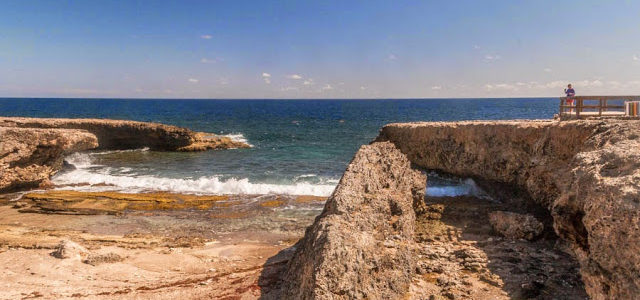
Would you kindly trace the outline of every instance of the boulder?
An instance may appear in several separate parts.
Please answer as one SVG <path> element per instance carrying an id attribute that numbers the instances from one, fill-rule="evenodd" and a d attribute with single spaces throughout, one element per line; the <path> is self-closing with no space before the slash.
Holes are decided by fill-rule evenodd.
<path id="1" fill-rule="evenodd" d="M 495 231 L 506 238 L 513 239 L 520 239 L 533 240 L 541 234 L 544 228 L 543 224 L 532 215 L 503 211 L 497 211 L 489 213 L 489 221 Z"/>
<path id="2" fill-rule="evenodd" d="M 89 251 L 82 246 L 72 241 L 68 240 L 62 240 L 57 247 L 55 251 L 51 253 L 52 256 L 61 259 L 83 259 L 89 256 Z"/>
<path id="3" fill-rule="evenodd" d="M 400 298 L 408 291 L 415 268 L 415 263 L 411 253 L 414 246 L 414 230 L 415 216 L 413 207 L 423 202 L 426 182 L 426 176 L 412 168 L 408 159 L 389 142 L 381 142 L 361 147 L 348 167 L 335 191 L 328 200 L 322 213 L 307 230 L 305 236 L 296 245 L 295 254 L 288 264 L 282 285 L 282 299 L 393 299 Z"/>

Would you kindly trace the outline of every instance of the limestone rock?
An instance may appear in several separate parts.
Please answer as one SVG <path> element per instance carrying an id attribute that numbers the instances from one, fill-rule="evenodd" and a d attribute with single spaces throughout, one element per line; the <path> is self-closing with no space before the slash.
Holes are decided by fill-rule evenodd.
<path id="1" fill-rule="evenodd" d="M 235 141 L 227 137 L 197 132 L 185 128 L 155 123 L 119 120 L 97 119 L 77 119 L 43 118 L 0 117 L 0 127 L 41 128 L 51 128 L 82 129 L 94 134 L 99 140 L 99 149 L 134 149 L 147 147 L 152 150 L 173 151 L 200 151 L 212 149 L 246 148 L 251 147 L 246 143 Z"/>
<path id="2" fill-rule="evenodd" d="M 521 214 L 503 211 L 496 211 L 489 214 L 489 221 L 495 231 L 504 236 L 511 239 L 520 239 L 533 240 L 541 234 L 544 228 L 543 224 L 534 217 L 534 216 L 526 214 Z"/>
<path id="3" fill-rule="evenodd" d="M 62 240 L 57 247 L 57 249 L 50 254 L 53 256 L 60 259 L 83 259 L 89 255 L 89 251 L 82 246 L 72 241 L 68 240 Z"/>
<path id="4" fill-rule="evenodd" d="M 284 277 L 281 298 L 288 299 L 389 299 L 400 298 L 408 289 L 416 266 L 412 256 L 415 215 L 413 210 L 414 202 L 423 202 L 426 179 L 419 171 L 413 170 L 407 158 L 390 143 L 374 143 L 361 147 L 348 167 L 334 193 L 328 200 L 322 213 L 307 230 L 304 238 L 296 244 L 296 251 L 289 263 Z"/>
<path id="5" fill-rule="evenodd" d="M 0 192 L 4 192 L 35 187 L 46 184 L 50 176 L 54 174 L 62 167 L 64 155 L 71 152 L 91 149 L 98 146 L 96 136 L 83 130 L 53 129 L 18 128 L 0 128 Z"/>
<path id="6" fill-rule="evenodd" d="M 588 294 L 594 299 L 631 299 L 640 295 L 640 194 L 640 120 L 580 120 L 574 121 L 486 121 L 404 123 L 387 125 L 381 131 L 377 141 L 391 141 L 414 163 L 422 167 L 465 177 L 471 177 L 509 186 L 514 190 L 525 191 L 541 208 L 552 214 L 555 233 L 571 245 L 571 249 L 581 266 L 580 271 Z"/>

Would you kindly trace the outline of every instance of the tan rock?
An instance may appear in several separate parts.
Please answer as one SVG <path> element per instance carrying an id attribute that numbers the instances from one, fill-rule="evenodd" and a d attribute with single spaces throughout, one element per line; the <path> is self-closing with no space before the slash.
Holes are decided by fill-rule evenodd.
<path id="1" fill-rule="evenodd" d="M 494 230 L 503 236 L 512 239 L 520 239 L 533 240 L 541 234 L 544 228 L 543 224 L 534 217 L 534 216 L 526 214 L 521 214 L 504 211 L 496 211 L 489 214 L 489 220 Z"/>
<path id="2" fill-rule="evenodd" d="M 98 146 L 97 139 L 93 134 L 83 130 L 16 128 L 0 128 L 0 192 L 31 188 L 46 184 L 49 178 L 61 168 L 64 155 L 75 151 L 91 149 Z"/>
<path id="3" fill-rule="evenodd" d="M 533 201 L 552 214 L 554 230 L 564 240 L 570 242 L 571 248 L 581 265 L 580 271 L 588 293 L 593 299 L 632 299 L 640 293 L 640 194 L 640 121 L 626 120 L 585 120 L 581 121 L 501 121 L 427 122 L 386 125 L 380 132 L 378 141 L 391 141 L 417 165 L 464 177 L 471 177 L 511 186 L 513 190 L 525 191 Z"/>
<path id="4" fill-rule="evenodd" d="M 51 253 L 52 256 L 61 259 L 83 259 L 89 255 L 89 251 L 82 246 L 72 241 L 68 240 L 62 240 L 55 251 Z"/>
<path id="5" fill-rule="evenodd" d="M 413 203 L 423 201 L 426 179 L 420 172 L 413 170 L 407 158 L 390 143 L 376 143 L 361 147 L 348 167 L 333 195 L 328 199 L 323 212 L 307 230 L 304 238 L 296 244 L 296 251 L 289 263 L 284 276 L 281 299 L 389 299 L 398 298 L 408 291 L 412 275 L 415 271 L 415 264 L 412 253 L 415 217 Z"/>
<path id="6" fill-rule="evenodd" d="M 175 151 L 202 151 L 210 149 L 249 148 L 248 144 L 241 142 L 235 141 L 227 137 L 197 132 L 184 128 L 156 123 L 119 120 L 99 119 L 77 119 L 43 118 L 1 117 L 0 122 L 0 127 L 45 128 L 82 129 L 92 133 L 99 139 L 99 149 L 134 149 L 147 147 L 152 150 Z"/>

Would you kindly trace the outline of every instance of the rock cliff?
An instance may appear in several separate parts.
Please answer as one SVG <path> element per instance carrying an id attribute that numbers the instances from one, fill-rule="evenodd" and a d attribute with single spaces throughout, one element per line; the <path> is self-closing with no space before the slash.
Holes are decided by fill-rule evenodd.
<path id="1" fill-rule="evenodd" d="M 408 291 L 415 265 L 412 253 L 415 217 L 413 205 L 423 203 L 426 179 L 420 172 L 412 169 L 409 160 L 390 143 L 382 142 L 361 147 L 348 167 L 334 193 L 328 200 L 322 213 L 307 230 L 304 238 L 297 243 L 295 253 L 288 265 L 284 277 L 281 297 L 285 299 L 392 299 L 399 298 Z"/>
<path id="2" fill-rule="evenodd" d="M 62 165 L 64 155 L 71 152 L 91 149 L 98 146 L 98 139 L 92 134 L 84 130 L 50 129 L 0 128 L 0 193 L 3 192 L 37 187 L 47 183 L 50 176 L 54 174 Z"/>
<path id="3" fill-rule="evenodd" d="M 98 149 L 132 149 L 148 147 L 152 150 L 173 151 L 199 151 L 211 149 L 248 148 L 248 144 L 232 140 L 228 137 L 196 132 L 185 128 L 155 123 L 131 121 L 100 119 L 58 119 L 36 118 L 0 118 L 0 127 L 41 128 L 83 129 L 93 134 L 98 138 L 99 144 Z"/>
<path id="4" fill-rule="evenodd" d="M 580 263 L 582 277 L 589 295 L 594 299 L 631 299 L 640 293 L 640 200 L 640 121 L 593 120 L 589 121 L 509 121 L 429 122 L 386 125 L 381 131 L 377 141 L 391 141 L 414 163 L 422 167 L 461 176 L 502 184 L 525 193 L 535 202 L 551 214 L 555 231 L 561 238 L 570 243 L 572 251 Z"/>
<path id="5" fill-rule="evenodd" d="M 46 185 L 49 178 L 61 168 L 64 155 L 72 152 L 93 149 L 132 149 L 148 147 L 153 150 L 174 151 L 201 151 L 211 149 L 249 148 L 248 144 L 236 141 L 226 137 L 192 131 L 188 129 L 160 124 L 130 121 L 91 119 L 51 119 L 29 118 L 8 118 L 0 117 L 0 193 L 27 189 Z"/>

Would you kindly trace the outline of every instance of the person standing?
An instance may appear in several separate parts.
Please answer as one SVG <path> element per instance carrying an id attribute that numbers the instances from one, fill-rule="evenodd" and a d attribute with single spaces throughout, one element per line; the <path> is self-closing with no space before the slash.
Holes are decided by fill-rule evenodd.
<path id="1" fill-rule="evenodd" d="M 566 95 L 566 104 L 569 105 L 574 106 L 574 101 L 575 91 L 572 87 L 572 84 L 568 84 L 567 88 L 563 90 Z M 573 112 L 573 108 L 571 108 L 570 110 L 571 114 Z"/>

